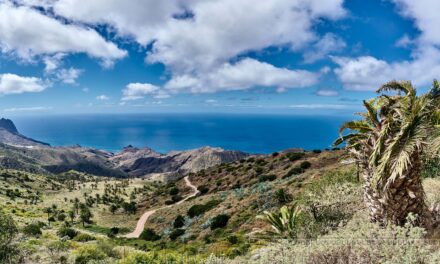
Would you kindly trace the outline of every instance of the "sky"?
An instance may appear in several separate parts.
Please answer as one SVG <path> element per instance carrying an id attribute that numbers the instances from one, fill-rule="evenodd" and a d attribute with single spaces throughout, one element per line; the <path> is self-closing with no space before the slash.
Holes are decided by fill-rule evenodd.
<path id="1" fill-rule="evenodd" d="M 382 83 L 392 80 L 410 80 L 421 91 L 428 90 L 433 80 L 440 76 L 440 0 L 325 0 L 163 0 L 133 0 L 129 1 L 111 0 L 0 0 L 0 115 L 100 113 L 129 113 L 196 112 L 311 114 L 341 115 L 361 110 L 361 100 L 373 97 L 375 91 Z"/>

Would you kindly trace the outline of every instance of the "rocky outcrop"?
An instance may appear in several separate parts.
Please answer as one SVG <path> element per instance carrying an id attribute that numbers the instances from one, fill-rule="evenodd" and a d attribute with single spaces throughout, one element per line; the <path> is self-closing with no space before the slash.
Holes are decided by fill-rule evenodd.
<path id="1" fill-rule="evenodd" d="M 123 165 L 119 167 L 125 171 L 131 176 L 139 177 L 144 176 L 148 177 L 153 174 L 167 173 L 173 175 L 178 174 L 183 175 L 189 172 L 196 172 L 219 164 L 239 160 L 249 155 L 239 151 L 230 151 L 219 148 L 204 147 L 202 148 L 185 151 L 174 151 L 164 155 L 159 154 L 149 149 L 141 149 L 135 150 L 131 148 L 115 155 L 111 160 L 121 160 L 120 156 L 125 157 L 135 157 L 137 158 L 124 159 Z"/>
<path id="2" fill-rule="evenodd" d="M 45 147 L 50 145 L 27 137 L 19 133 L 19 132 L 14 124 L 11 120 L 3 118 L 1 118 L 0 121 L 0 143 L 2 143 L 14 146 L 21 147 L 33 148 L 36 147 Z"/>

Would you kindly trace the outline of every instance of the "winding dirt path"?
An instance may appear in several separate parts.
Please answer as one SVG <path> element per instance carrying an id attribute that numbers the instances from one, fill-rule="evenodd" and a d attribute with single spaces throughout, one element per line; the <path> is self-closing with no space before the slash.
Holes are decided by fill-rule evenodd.
<path id="1" fill-rule="evenodd" d="M 141 216 L 137 223 L 136 227 L 134 231 L 124 236 L 126 238 L 139 238 L 140 234 L 143 232 L 145 225 L 146 222 L 149 218 L 151 216 L 157 211 L 165 208 L 169 208 L 175 205 L 176 205 L 180 204 L 193 197 L 197 195 L 200 192 L 196 189 L 198 188 L 192 184 L 189 179 L 188 176 L 184 177 L 184 178 L 186 186 L 190 187 L 193 191 L 193 193 L 189 195 L 182 200 L 174 204 L 147 211 Z"/>

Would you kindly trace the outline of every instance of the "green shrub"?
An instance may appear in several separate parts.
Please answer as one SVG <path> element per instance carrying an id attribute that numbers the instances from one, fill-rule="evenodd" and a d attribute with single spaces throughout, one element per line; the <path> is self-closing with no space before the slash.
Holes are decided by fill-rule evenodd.
<path id="1" fill-rule="evenodd" d="M 177 228 L 179 229 L 174 229 L 170 234 L 169 236 L 171 240 L 175 240 L 179 237 L 182 236 L 185 232 L 185 230 L 183 229 Z"/>
<path id="2" fill-rule="evenodd" d="M 272 155 L 272 157 L 276 157 L 280 154 L 277 152 L 273 152 Z"/>
<path id="3" fill-rule="evenodd" d="M 209 192 L 209 188 L 207 186 L 201 185 L 203 186 L 199 186 L 197 189 L 202 195 L 207 193 Z"/>
<path id="4" fill-rule="evenodd" d="M 85 233 L 81 233 L 77 235 L 73 240 L 79 242 L 86 242 L 96 240 L 96 238 L 95 237 Z"/>
<path id="5" fill-rule="evenodd" d="M 160 235 L 156 234 L 156 233 L 153 229 L 147 228 L 141 233 L 140 238 L 147 241 L 156 241 L 160 239 L 161 238 Z"/>
<path id="6" fill-rule="evenodd" d="M 284 179 L 286 177 L 290 177 L 290 176 L 302 174 L 304 171 L 304 169 L 300 167 L 297 166 L 289 170 L 285 176 L 284 175 Z"/>
<path id="7" fill-rule="evenodd" d="M 179 193 L 179 189 L 176 187 L 172 187 L 169 192 L 169 193 L 171 196 L 176 195 Z"/>
<path id="8" fill-rule="evenodd" d="M 23 229 L 23 233 L 28 236 L 40 237 L 42 234 L 41 227 L 43 226 L 39 223 L 33 223 L 26 225 Z"/>
<path id="9" fill-rule="evenodd" d="M 272 174 L 268 174 L 270 175 L 261 175 L 259 178 L 259 182 L 273 181 L 277 179 L 276 175 Z"/>
<path id="10" fill-rule="evenodd" d="M 229 220 L 230 216 L 229 216 L 225 214 L 222 214 L 218 215 L 212 219 L 210 227 L 211 229 L 212 230 L 225 227 L 227 224 Z"/>
<path id="11" fill-rule="evenodd" d="M 188 216 L 192 218 L 196 216 L 201 215 L 217 206 L 217 205 L 221 203 L 221 201 L 217 200 L 211 200 L 204 204 L 197 204 L 192 206 L 187 212 Z"/>
<path id="12" fill-rule="evenodd" d="M 295 161 L 299 160 L 304 157 L 305 153 L 301 152 L 290 152 L 292 153 L 287 153 L 286 156 L 290 161 Z"/>
<path id="13" fill-rule="evenodd" d="M 312 152 L 318 154 L 322 152 L 320 149 L 316 149 L 312 150 Z"/>
<path id="14" fill-rule="evenodd" d="M 254 168 L 254 170 L 256 173 L 257 174 L 261 174 L 263 172 L 263 168 L 259 166 L 258 166 Z"/>
<path id="15" fill-rule="evenodd" d="M 71 239 L 75 238 L 78 234 L 78 232 L 74 229 L 66 227 L 63 227 L 59 229 L 57 233 L 60 238 L 65 237 L 69 237 Z"/>
<path id="16" fill-rule="evenodd" d="M 176 228 L 180 228 L 184 226 L 185 222 L 185 220 L 183 216 L 179 215 L 175 218 L 175 219 L 173 223 L 173 227 Z"/>
<path id="17" fill-rule="evenodd" d="M 305 170 L 311 167 L 311 163 L 307 161 L 303 161 L 302 163 L 301 161 L 300 168 L 303 168 L 301 169 Z"/>
<path id="18" fill-rule="evenodd" d="M 108 257 L 105 253 L 98 249 L 99 248 L 95 245 L 84 245 L 76 250 L 74 253 L 75 255 L 75 264 L 87 264 L 92 263 L 96 261 L 97 262 L 105 260 Z"/>

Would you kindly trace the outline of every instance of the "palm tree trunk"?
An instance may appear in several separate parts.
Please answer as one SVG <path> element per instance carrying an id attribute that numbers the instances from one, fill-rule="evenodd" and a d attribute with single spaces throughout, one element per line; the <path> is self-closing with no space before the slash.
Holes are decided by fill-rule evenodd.
<path id="1" fill-rule="evenodd" d="M 415 161 L 407 171 L 408 174 L 403 177 L 397 179 L 383 191 L 372 185 L 373 173 L 371 169 L 367 166 L 361 167 L 361 173 L 365 181 L 364 192 L 364 200 L 369 210 L 370 220 L 384 226 L 388 224 L 403 225 L 406 223 L 408 215 L 411 213 L 417 216 L 415 223 L 429 229 L 433 227 L 433 215 L 429 209 L 425 202 L 425 195 L 420 177 L 421 165 L 421 161 Z"/>

